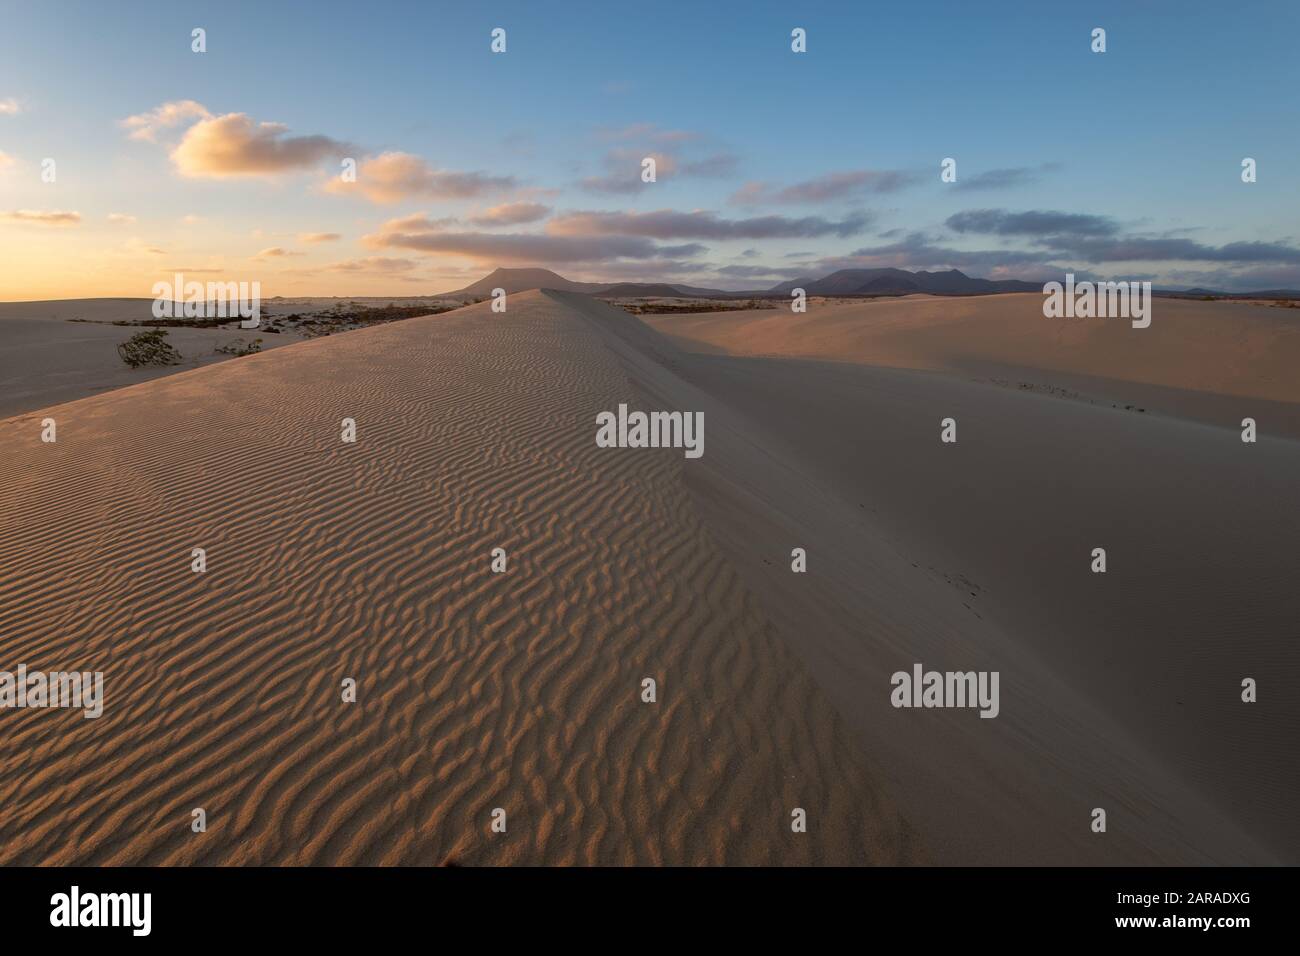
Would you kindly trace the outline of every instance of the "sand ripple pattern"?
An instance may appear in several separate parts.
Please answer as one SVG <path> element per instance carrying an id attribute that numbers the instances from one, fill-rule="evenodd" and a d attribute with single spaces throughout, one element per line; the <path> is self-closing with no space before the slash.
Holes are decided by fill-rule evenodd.
<path id="1" fill-rule="evenodd" d="M 618 351 L 638 347 L 639 322 L 621 331 L 545 292 L 513 296 L 506 315 L 483 306 L 303 343 L 0 422 L 0 667 L 105 671 L 105 716 L 89 721 L 76 710 L 0 710 L 0 862 L 18 864 L 854 863 L 911 860 L 920 851 L 857 746 L 702 527 L 683 488 L 680 451 L 596 449 L 594 413 L 637 398 Z M 659 703 L 639 702 L 641 677 L 658 679 Z M 807 809 L 809 833 L 790 833 L 790 808 Z M 40 443 L 39 420 L 57 418 L 59 442 Z M 508 810 L 508 833 L 489 833 L 491 808 Z M 490 573 L 491 548 L 508 550 L 508 573 Z M 190 571 L 190 548 L 207 548 L 208 572 Z M 357 420 L 358 443 L 340 442 L 342 418 Z M 359 702 L 340 702 L 343 678 L 357 679 Z M 208 833 L 189 831 L 194 807 L 207 811 Z"/>

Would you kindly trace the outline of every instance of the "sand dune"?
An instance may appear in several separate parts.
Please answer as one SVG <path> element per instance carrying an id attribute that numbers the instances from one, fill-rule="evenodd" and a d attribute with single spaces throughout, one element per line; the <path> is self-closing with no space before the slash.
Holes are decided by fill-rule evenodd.
<path id="1" fill-rule="evenodd" d="M 1154 325 L 1141 332 L 1116 323 L 1061 325 L 1043 319 L 1036 295 L 953 300 L 924 297 L 822 306 L 801 317 L 762 312 L 650 319 L 696 355 L 681 361 L 683 374 L 706 384 L 723 408 L 763 428 L 766 466 L 718 478 L 702 494 L 705 516 L 733 526 L 731 555 L 787 633 L 814 627 L 829 647 L 803 641 L 814 671 L 879 759 L 902 770 L 904 802 L 921 833 L 935 834 L 955 808 L 941 778 L 915 785 L 916 751 L 937 758 L 936 742 L 969 726 L 917 737 L 914 715 L 891 710 L 858 689 L 882 676 L 869 672 L 881 648 L 864 648 L 864 629 L 888 640 L 903 658 L 999 658 L 1021 704 L 997 728 L 1010 729 L 1062 761 L 1061 822 L 1028 839 L 1024 822 L 1034 816 L 1019 785 L 999 797 L 992 789 L 971 826 L 1006 831 L 993 842 L 960 835 L 947 848 L 965 861 L 1117 859 L 1095 841 L 1064 847 L 1078 795 L 1109 783 L 1115 800 L 1143 776 L 1143 832 L 1123 836 L 1151 842 L 1155 820 L 1195 822 L 1169 845 L 1133 850 L 1150 861 L 1295 860 L 1300 833 L 1289 807 L 1300 777 L 1291 743 L 1300 732 L 1300 654 L 1289 637 L 1300 610 L 1291 579 L 1300 518 L 1291 499 L 1300 476 L 1299 383 L 1284 371 L 1300 357 L 1300 337 L 1291 312 L 1241 304 L 1157 300 Z M 752 539 L 764 525 L 778 538 L 815 540 L 829 553 L 820 601 L 800 603 L 783 568 L 754 561 Z M 757 477 L 774 464 L 801 469 L 790 481 L 823 490 L 841 511 L 835 521 L 811 512 L 794 486 L 764 488 Z M 980 726 L 943 759 L 963 764 L 1006 767 L 1014 758 Z M 1240 704 L 1238 681 L 1265 673 L 1277 693 L 1267 708 Z M 1125 556 L 1103 579 L 1086 569 L 1092 546 Z M 1256 446 L 1239 441 L 1239 420 L 1257 415 L 1265 435 Z M 963 440 L 946 447 L 937 440 L 940 418 L 956 416 Z M 1246 828 L 1225 843 L 1208 805 Z M 947 601 L 908 576 L 898 558 L 948 592 Z M 1007 372 L 1040 387 L 989 387 Z M 1153 405 L 1144 415 L 1123 409 L 1134 394 Z M 846 535 L 857 511 L 874 532 Z M 814 355 L 832 361 L 724 357 Z M 1062 381 L 1089 391 L 1063 394 Z"/>
<path id="2" fill-rule="evenodd" d="M 578 294 L 515 294 L 505 315 L 482 306 L 311 341 L 6 420 L 0 529 L 0 664 L 105 670 L 107 705 L 99 721 L 59 711 L 3 712 L 0 861 L 26 863 L 761 863 L 1294 863 L 1297 706 L 1292 492 L 1300 475 L 1300 443 L 1268 437 L 1245 447 L 1229 429 L 971 382 L 961 375 L 704 353 L 716 349 L 786 355 L 839 347 L 861 316 L 810 345 L 790 337 L 772 313 L 665 319 L 656 325 L 710 341 L 688 351 L 633 317 Z M 705 412 L 708 451 L 696 462 L 671 449 L 597 449 L 594 415 L 622 403 Z M 890 708 L 889 674 L 917 662 L 944 669 L 1000 669 L 1002 714 Z M 1111 549 L 1112 572 L 1091 576 L 1087 553 L 1098 542 Z M 941 446 L 937 419 L 957 415 L 962 441 Z M 1242 674 L 1260 678 L 1260 704 L 1237 701 Z M 809 573 L 789 572 L 793 546 L 809 549 Z M 41 444 L 38 421 L 59 420 L 59 443 Z M 659 680 L 659 703 L 639 702 L 643 676 Z M 209 833 L 189 832 L 191 808 L 208 809 Z M 188 570 L 193 546 L 209 549 L 207 574 Z M 489 833 L 491 808 L 507 808 L 508 833 Z M 357 419 L 359 442 L 339 443 L 341 418 Z M 1095 806 L 1111 814 L 1105 836 L 1088 830 Z M 508 549 L 509 572 L 491 574 L 489 552 Z M 353 676 L 360 702 L 340 703 L 339 682 Z M 808 810 L 808 833 L 790 832 L 791 808 Z"/>
<path id="3" fill-rule="evenodd" d="M 168 327 L 167 340 L 183 357 L 177 366 L 128 368 L 117 355 L 116 347 L 141 329 L 113 325 L 114 321 L 135 324 L 152 319 L 153 298 L 94 298 L 0 303 L 0 417 L 7 417 L 227 360 L 230 356 L 214 351 L 219 347 L 259 340 L 263 351 L 300 341 L 305 336 L 293 328 L 242 330 L 233 326 L 223 329 Z M 300 313 L 321 312 L 336 307 L 429 306 L 430 299 L 394 299 L 279 298 L 261 303 L 261 314 L 269 319 Z"/>
<path id="4" fill-rule="evenodd" d="M 1264 433 L 1300 437 L 1300 377 L 1294 373 L 1300 356 L 1300 311 L 1239 302 L 1155 298 L 1151 327 L 1137 330 L 1121 319 L 1047 319 L 1042 314 L 1043 296 L 1019 293 L 971 297 L 912 296 L 864 301 L 816 300 L 803 315 L 787 309 L 648 317 L 649 324 L 697 350 L 707 348 L 735 355 L 806 358 L 950 373 L 1006 387 L 1050 393 L 1108 407 L 1141 406 L 1147 413 L 1166 414 L 1236 428 L 1243 417 L 1255 417 Z"/>
<path id="5" fill-rule="evenodd" d="M 920 849 L 849 734 L 695 517 L 682 482 L 683 457 L 672 449 L 614 453 L 594 447 L 593 415 L 634 394 L 618 353 L 640 352 L 636 334 L 658 338 L 625 315 L 633 341 L 538 292 L 512 298 L 509 314 L 493 316 L 486 306 L 337 336 L 170 377 L 1 422 L 4 445 L 0 659 L 33 667 L 105 670 L 107 709 L 98 721 L 58 711 L 6 711 L 0 808 L 0 860 L 19 863 L 109 863 L 890 862 L 916 859 Z M 59 420 L 57 444 L 37 441 L 41 416 Z M 792 807 L 818 821 L 807 835 L 790 832 Z M 189 571 L 191 547 L 208 548 L 207 574 Z M 642 677 L 659 680 L 658 704 L 639 701 Z M 359 442 L 339 443 L 341 418 L 357 419 Z M 508 834 L 489 833 L 492 808 L 508 810 Z M 490 550 L 508 549 L 509 572 L 490 573 Z M 340 681 L 358 680 L 359 703 L 340 703 Z M 192 808 L 207 809 L 209 832 L 189 832 Z"/>
<path id="6" fill-rule="evenodd" d="M 229 359 L 214 349 L 260 339 L 264 351 L 301 340 L 297 335 L 179 327 L 168 329 L 167 341 L 183 358 L 177 366 L 130 368 L 124 364 L 115 349 L 140 329 L 38 317 L 0 318 L 0 333 L 4 347 L 0 354 L 0 416 L 6 417 L 181 372 Z"/>

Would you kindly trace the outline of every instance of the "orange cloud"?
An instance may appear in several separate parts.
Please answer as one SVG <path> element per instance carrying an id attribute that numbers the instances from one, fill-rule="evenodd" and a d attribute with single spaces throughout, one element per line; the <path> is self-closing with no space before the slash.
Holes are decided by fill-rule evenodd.
<path id="1" fill-rule="evenodd" d="M 400 272 L 408 272 L 416 268 L 419 263 L 413 260 L 389 257 L 372 256 L 358 259 L 336 262 L 326 267 L 327 271 L 352 273 L 357 272 L 391 273 Z"/>
<path id="2" fill-rule="evenodd" d="M 232 113 L 199 121 L 189 129 L 171 155 L 180 174 L 194 178 L 217 178 L 273 175 L 312 166 L 331 156 L 342 156 L 350 150 L 346 144 L 322 135 L 290 137 L 284 124 L 266 122 L 256 123 L 245 114 Z"/>
<path id="3" fill-rule="evenodd" d="M 513 188 L 516 182 L 513 177 L 494 177 L 475 172 L 466 173 L 432 168 L 422 158 L 402 152 L 386 152 L 374 158 L 363 161 L 358 168 L 355 182 L 348 182 L 337 176 L 324 186 L 327 192 L 342 195 L 359 194 L 376 203 L 387 204 L 414 197 L 437 199 L 459 199 L 472 198 Z"/>
<path id="4" fill-rule="evenodd" d="M 287 125 L 270 122 L 255 122 L 242 112 L 215 115 L 202 104 L 192 100 L 169 101 L 147 112 L 128 117 L 120 122 L 132 138 L 157 143 L 162 131 L 190 123 L 179 142 L 171 152 L 171 158 L 180 174 L 193 178 L 222 178 L 244 176 L 267 176 L 310 167 L 329 157 L 357 151 L 351 145 L 323 135 L 289 136 Z"/>
<path id="5" fill-rule="evenodd" d="M 512 202 L 491 207 L 481 215 L 469 218 L 471 223 L 488 226 L 497 225 L 515 225 L 537 221 L 546 217 L 551 211 L 551 207 L 537 202 Z"/>
<path id="6" fill-rule="evenodd" d="M 201 103 L 191 100 L 165 102 L 151 111 L 129 117 L 121 121 L 121 125 L 130 130 L 129 137 L 149 142 L 156 142 L 160 131 L 196 118 L 211 118 L 211 113 Z"/>
<path id="7" fill-rule="evenodd" d="M 81 220 L 81 213 L 72 211 L 47 210 L 28 210 L 20 209 L 7 212 L 0 212 L 0 219 L 19 222 L 62 226 L 79 224 Z"/>
<path id="8" fill-rule="evenodd" d="M 362 237 L 363 244 L 376 249 L 405 249 L 423 253 L 443 253 L 482 262 L 520 264 L 546 262 L 563 263 L 612 261 L 618 259 L 650 259 L 661 255 L 692 256 L 704 251 L 704 247 L 697 244 L 662 246 L 642 237 L 611 235 L 589 236 L 516 233 L 445 231 L 455 220 L 431 220 L 419 214 L 389 221 L 381 225 L 378 232 Z"/>

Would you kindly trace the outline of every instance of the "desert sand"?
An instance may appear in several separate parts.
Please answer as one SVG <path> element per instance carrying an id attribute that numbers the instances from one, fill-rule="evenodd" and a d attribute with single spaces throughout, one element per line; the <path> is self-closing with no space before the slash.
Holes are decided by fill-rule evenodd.
<path id="1" fill-rule="evenodd" d="M 615 455 L 594 447 L 594 412 L 634 396 L 620 352 L 634 358 L 658 338 L 628 316 L 626 328 L 608 328 L 539 292 L 516 297 L 508 315 L 491 315 L 488 306 L 331 337 L 180 374 L 4 421 L 3 561 L 1 658 L 34 667 L 104 669 L 106 704 L 101 720 L 55 711 L 5 712 L 0 860 L 32 863 L 890 862 L 915 859 L 918 849 L 844 727 L 692 513 L 678 452 Z M 819 822 L 814 833 L 792 835 L 787 823 L 795 806 Z M 39 443 L 39 418 L 59 421 L 58 443 Z M 340 682 L 351 675 L 360 687 L 356 705 L 340 703 Z M 191 546 L 208 548 L 208 572 L 188 569 Z M 491 548 L 508 549 L 509 572 L 490 573 Z M 341 418 L 357 419 L 357 444 L 339 442 Z M 507 809 L 508 833 L 491 835 L 489 812 Z M 659 681 L 658 704 L 640 702 L 644 676 Z M 189 832 L 192 808 L 208 811 L 208 833 Z"/>
<path id="2" fill-rule="evenodd" d="M 120 358 L 115 348 L 141 329 L 110 324 L 115 321 L 137 322 L 149 318 L 153 299 L 93 299 L 35 303 L 0 303 L 0 417 L 6 417 L 226 360 L 230 356 L 214 351 L 219 347 L 260 339 L 264 351 L 299 340 L 299 336 L 251 331 L 178 327 L 166 329 L 168 343 L 180 353 L 183 362 L 176 366 L 129 368 Z"/>
<path id="3" fill-rule="evenodd" d="M 153 298 L 98 298 L 0 303 L 0 417 L 6 417 L 230 359 L 230 355 L 217 352 L 216 348 L 258 340 L 263 351 L 300 341 L 306 336 L 278 319 L 297 314 L 327 314 L 332 309 L 373 309 L 388 306 L 447 306 L 450 301 L 430 298 L 368 298 L 276 297 L 259 305 L 266 324 L 255 330 L 242 330 L 233 321 L 227 328 L 198 328 L 179 326 L 167 328 L 167 342 L 181 354 L 183 360 L 175 366 L 129 368 L 120 358 L 115 347 L 143 329 L 134 326 L 152 319 Z"/>
<path id="4" fill-rule="evenodd" d="M 1259 443 L 1243 445 L 1231 420 L 1237 401 L 1289 411 L 1297 338 L 1261 309 L 1204 332 L 1245 337 L 1229 352 L 1169 333 L 1164 349 L 1090 330 L 1028 332 L 1027 296 L 853 304 L 808 314 L 733 313 L 645 322 L 576 293 L 524 292 L 499 315 L 485 305 L 304 342 L 0 420 L 0 665 L 105 671 L 105 716 L 46 710 L 1 712 L 0 863 L 1014 863 L 1297 863 L 1300 829 L 1293 816 L 1300 654 L 1294 641 L 1300 445 L 1262 415 Z M 673 449 L 597 449 L 594 416 L 621 403 L 705 412 L 708 451 L 695 462 Z M 1001 671 L 1001 714 L 891 708 L 889 674 L 917 662 L 942 669 Z M 958 418 L 959 443 L 939 443 L 939 418 Z M 1260 680 L 1260 702 L 1240 703 L 1241 677 Z M 1088 572 L 1094 546 L 1110 553 L 1108 574 Z M 790 573 L 791 548 L 807 548 L 808 574 Z M 1108 833 L 1089 831 L 1091 808 L 1108 808 Z M 190 572 L 190 548 L 208 549 L 207 573 Z M 41 418 L 58 420 L 58 443 L 40 442 Z M 658 680 L 658 703 L 640 701 L 642 677 Z M 1148 413 L 1122 409 L 1129 390 L 1151 403 Z M 342 418 L 357 420 L 357 443 L 339 442 Z M 208 833 L 189 831 L 194 807 L 208 811 Z M 358 703 L 339 700 L 344 677 L 357 679 Z M 494 547 L 509 552 L 507 573 L 490 572 Z M 495 807 L 508 811 L 507 833 L 488 830 Z M 790 832 L 794 807 L 807 809 L 808 832 Z M 998 384 L 1008 369 L 1037 387 Z"/>
<path id="5" fill-rule="evenodd" d="M 971 380 L 1122 408 L 1126 406 L 1237 428 L 1242 417 L 1255 417 L 1263 432 L 1300 437 L 1300 381 L 1295 362 L 1300 353 L 1300 311 L 1246 302 L 1155 297 L 1152 326 L 1137 331 L 1124 319 L 1045 319 L 1042 295 L 1019 293 L 968 297 L 911 296 L 870 300 L 815 300 L 807 313 L 795 314 L 788 309 L 645 317 L 654 328 L 688 341 L 691 351 L 709 349 L 736 355 L 804 358 L 950 373 Z"/>

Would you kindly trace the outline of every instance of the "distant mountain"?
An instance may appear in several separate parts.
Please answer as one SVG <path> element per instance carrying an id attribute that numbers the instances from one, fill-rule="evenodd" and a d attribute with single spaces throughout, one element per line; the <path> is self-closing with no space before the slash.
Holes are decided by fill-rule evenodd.
<path id="1" fill-rule="evenodd" d="M 1233 299 L 1271 299 L 1292 300 L 1300 298 L 1300 290 L 1290 289 L 1276 289 L 1245 292 L 1231 292 L 1197 287 L 1185 290 L 1167 289 L 1153 289 L 1154 294 L 1175 297 L 1209 297 Z"/>
<path id="2" fill-rule="evenodd" d="M 490 297 L 494 288 L 503 288 L 508 295 L 535 289 L 552 289 L 562 291 L 594 293 L 607 288 L 607 284 L 586 283 L 569 280 L 550 270 L 539 268 L 498 268 L 487 276 L 455 292 L 445 294 L 452 296 Z"/>
<path id="3" fill-rule="evenodd" d="M 682 297 L 732 299 L 762 297 L 788 297 L 793 288 L 802 288 L 810 295 L 835 296 L 876 296 L 916 294 L 955 295 L 980 295 L 1013 292 L 1042 292 L 1042 283 L 1013 280 L 993 280 L 971 277 L 956 269 L 941 272 L 911 271 L 894 268 L 847 269 L 834 272 L 821 278 L 805 277 L 780 283 L 768 289 L 730 291 L 659 282 L 590 283 L 570 280 L 550 270 L 541 268 L 498 268 L 487 276 L 460 290 L 443 295 L 488 298 L 494 288 L 502 288 L 509 294 L 536 289 L 550 289 L 616 297 Z M 1209 295 L 1226 298 L 1300 299 L 1300 290 L 1276 290 L 1230 293 L 1197 288 L 1188 290 L 1154 289 L 1155 294 L 1188 297 Z"/>
<path id="4" fill-rule="evenodd" d="M 765 291 L 778 294 L 787 295 L 795 288 L 803 288 L 807 290 L 808 286 L 817 281 L 814 277 L 807 276 L 781 283 Z"/>
<path id="5" fill-rule="evenodd" d="M 951 295 L 968 295 L 1004 292 L 1042 292 L 1042 284 L 1013 280 L 993 280 L 973 278 L 955 269 L 944 272 L 914 272 L 893 268 L 840 270 L 820 279 L 813 280 L 805 279 L 781 283 L 771 288 L 768 292 L 787 295 L 795 288 L 801 287 L 810 295 L 900 295 L 916 293 Z"/>
<path id="6" fill-rule="evenodd" d="M 881 276 L 866 283 L 857 291 L 868 294 L 908 294 L 921 292 L 922 288 L 916 281 L 892 277 Z"/>
<path id="7" fill-rule="evenodd" d="M 494 288 L 503 288 L 508 295 L 533 289 L 549 289 L 624 297 L 687 297 L 702 296 L 727 297 L 735 294 L 721 290 L 663 283 L 595 283 L 570 280 L 550 270 L 541 268 L 497 268 L 487 276 L 455 292 L 443 293 L 448 296 L 489 297 Z"/>
<path id="8" fill-rule="evenodd" d="M 673 288 L 677 289 L 683 295 L 695 297 L 709 297 L 732 298 L 752 295 L 752 292 L 740 292 L 693 286 L 682 284 L 674 284 Z"/>

